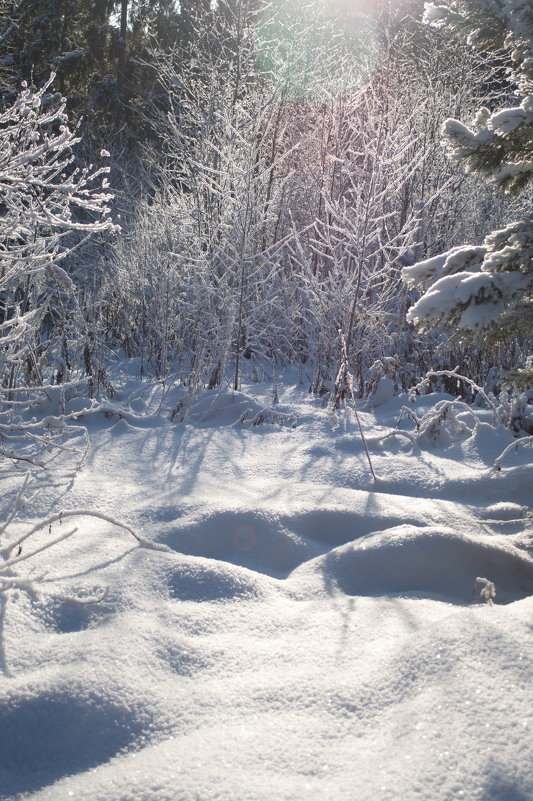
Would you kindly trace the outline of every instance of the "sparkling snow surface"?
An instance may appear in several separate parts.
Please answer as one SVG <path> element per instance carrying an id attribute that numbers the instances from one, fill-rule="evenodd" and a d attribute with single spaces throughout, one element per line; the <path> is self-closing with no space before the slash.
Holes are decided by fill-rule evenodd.
<path id="1" fill-rule="evenodd" d="M 145 538 L 169 547 L 165 552 L 143 549 L 125 532 L 99 519 L 80 517 L 76 535 L 20 565 L 42 594 L 9 593 L 1 631 L 0 668 L 0 799 L 123 801 L 529 801 L 533 799 L 531 644 L 533 601 L 532 530 L 526 513 L 533 500 L 532 450 L 523 448 L 506 456 L 500 473 L 489 468 L 512 437 L 485 424 L 448 446 L 417 448 L 405 437 L 381 438 L 394 428 L 404 399 L 393 398 L 360 414 L 379 481 L 372 482 L 353 416 L 340 413 L 340 426 L 333 431 L 326 408 L 299 388 L 280 390 L 281 405 L 272 406 L 272 388 L 265 385 L 245 393 L 205 393 L 185 426 L 167 421 L 172 399 L 147 386 L 134 404 L 114 399 L 108 411 L 79 420 L 89 429 L 92 449 L 79 473 L 65 465 L 37 479 L 43 490 L 10 528 L 12 539 L 38 520 L 61 510 L 85 508 L 120 519 Z M 1 502 L 5 516 L 21 482 L 20 471 L 3 464 L 0 473 Z M 477 576 L 495 583 L 496 599 L 491 607 L 473 589 Z M 256 419 L 266 404 L 290 425 L 238 423 Z M 78 604 L 71 596 L 91 595 L 108 586 L 108 597 L 99 604 Z M 431 396 L 419 400 L 418 414 L 445 396 Z"/>

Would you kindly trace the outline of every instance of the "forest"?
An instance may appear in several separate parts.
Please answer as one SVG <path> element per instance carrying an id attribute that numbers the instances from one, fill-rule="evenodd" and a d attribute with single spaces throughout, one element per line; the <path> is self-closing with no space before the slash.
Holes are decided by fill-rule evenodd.
<path id="1" fill-rule="evenodd" d="M 533 5 L 522 0 L 0 0 L 0 801 L 404 801 L 532 801 L 531 680 L 533 367 Z"/>
<path id="2" fill-rule="evenodd" d="M 236 390 L 244 377 L 270 376 L 289 367 L 297 368 L 312 394 L 331 394 L 340 363 L 339 330 L 344 338 L 357 398 L 367 398 L 382 375 L 391 378 L 396 392 L 409 390 L 430 370 L 455 370 L 494 392 L 530 387 L 531 279 L 530 190 L 531 112 L 518 104 L 517 83 L 531 81 L 531 69 L 514 68 L 504 25 L 488 45 L 471 46 L 445 26 L 423 24 L 421 2 L 264 2 L 257 0 L 135 5 L 112 6 L 46 1 L 3 7 L 2 142 L 3 267 L 0 280 L 2 327 L 1 373 L 3 389 L 84 382 L 91 397 L 111 391 L 110 368 L 119 358 L 137 359 L 142 376 L 180 382 L 194 398 L 203 388 L 215 388 L 229 375 Z M 482 241 L 496 229 L 500 234 L 487 241 L 491 259 L 482 271 L 514 273 L 507 289 L 488 279 L 463 297 L 439 297 L 436 308 L 413 306 L 423 289 L 445 275 L 480 270 Z M 468 244 L 447 268 L 404 269 Z M 496 254 L 514 247 L 513 237 L 521 242 L 516 260 L 507 254 L 498 266 Z M 442 127 L 448 119 L 447 148 L 442 144 Z M 452 389 L 455 379 L 443 378 L 444 388 Z"/>

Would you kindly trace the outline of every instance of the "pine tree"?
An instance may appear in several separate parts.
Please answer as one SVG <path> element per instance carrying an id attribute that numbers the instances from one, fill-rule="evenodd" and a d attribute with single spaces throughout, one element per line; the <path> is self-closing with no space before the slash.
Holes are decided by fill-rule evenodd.
<path id="1" fill-rule="evenodd" d="M 490 59 L 506 59 L 510 81 L 516 91 L 514 104 L 491 112 L 486 107 L 479 110 L 470 128 L 454 118 L 446 120 L 443 127 L 444 138 L 450 157 L 470 171 L 492 181 L 497 191 L 513 196 L 531 189 L 533 182 L 533 6 L 529 0 L 444 0 L 442 5 L 426 4 L 425 22 L 453 31 L 466 38 L 469 44 Z M 482 245 L 459 247 L 404 269 L 403 276 L 408 286 L 421 288 L 426 291 L 408 313 L 408 319 L 424 331 L 442 323 L 451 327 L 459 338 L 471 342 L 489 344 L 508 341 L 515 336 L 530 336 L 533 326 L 533 219 L 528 216 L 486 236 Z M 521 385 L 533 384 L 533 369 L 528 367 L 519 372 Z"/>
<path id="2" fill-rule="evenodd" d="M 81 123 L 84 150 L 89 157 L 104 145 L 116 155 L 124 152 L 129 163 L 134 162 L 140 144 L 155 138 L 150 109 L 154 104 L 163 115 L 169 108 L 168 92 L 163 91 L 150 52 L 155 45 L 160 52 L 183 51 L 187 63 L 194 57 L 193 28 L 199 19 L 207 30 L 212 20 L 209 0 L 187 0 L 178 4 L 170 0 L 82 0 L 0 0 L 0 105 L 10 106 L 23 83 L 39 88 L 55 73 L 55 86 L 67 100 L 69 119 L 75 124 Z"/>

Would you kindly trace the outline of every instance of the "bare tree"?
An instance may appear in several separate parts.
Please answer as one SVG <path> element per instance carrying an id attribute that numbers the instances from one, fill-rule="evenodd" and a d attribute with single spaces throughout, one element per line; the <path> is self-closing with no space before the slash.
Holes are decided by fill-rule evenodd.
<path id="1" fill-rule="evenodd" d="M 77 166 L 72 150 L 80 139 L 68 128 L 64 98 L 51 93 L 53 76 L 41 90 L 33 91 L 25 87 L 12 105 L 0 115 L 0 417 L 0 429 L 3 439 L 23 430 L 36 435 L 37 422 L 23 424 L 15 412 L 25 409 L 29 391 L 45 391 L 46 386 L 73 380 L 73 351 L 82 339 L 83 326 L 77 303 L 76 287 L 61 263 L 83 239 L 96 233 L 113 230 L 108 203 L 111 196 L 106 184 L 107 167 Z M 2 452 L 12 454 L 10 448 L 2 446 Z"/>
<path id="2" fill-rule="evenodd" d="M 479 65 L 463 46 L 448 42 L 445 58 L 431 37 L 440 36 L 415 22 L 400 21 L 387 7 L 381 16 L 342 20 L 327 3 L 253 3 L 246 0 L 227 0 L 195 20 L 192 15 L 189 51 L 170 54 L 153 53 L 152 62 L 169 103 L 164 114 L 154 109 L 163 151 L 146 150 L 146 162 L 153 166 L 154 189 L 137 211 L 134 224 L 118 245 L 107 296 L 110 325 L 121 343 L 159 375 L 174 374 L 191 387 L 216 386 L 231 369 L 231 385 L 238 389 L 243 371 L 251 375 L 268 374 L 273 361 L 298 365 L 317 394 L 331 389 L 339 368 L 339 329 L 345 335 L 347 360 L 354 372 L 354 390 L 360 395 L 371 394 L 381 373 L 389 373 L 397 388 L 408 385 L 429 366 L 448 368 L 452 351 L 432 338 L 423 342 L 404 320 L 409 295 L 399 276 L 404 265 L 414 263 L 421 248 L 438 251 L 443 236 L 456 241 L 499 214 L 499 208 L 487 207 L 485 191 L 471 178 L 454 174 L 439 148 L 439 113 L 450 105 L 466 110 L 479 101 L 470 88 Z"/>

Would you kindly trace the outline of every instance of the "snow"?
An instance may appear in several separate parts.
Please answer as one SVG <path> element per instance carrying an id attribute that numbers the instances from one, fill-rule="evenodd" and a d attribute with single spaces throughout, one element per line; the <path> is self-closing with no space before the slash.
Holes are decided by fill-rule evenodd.
<path id="1" fill-rule="evenodd" d="M 521 107 L 514 107 L 512 108 L 505 108 L 492 115 L 490 119 L 490 127 L 495 131 L 504 135 L 512 132 L 525 123 L 530 123 L 529 116 L 527 112 Z"/>
<path id="2" fill-rule="evenodd" d="M 484 246 L 461 246 L 456 247 L 437 256 L 418 262 L 411 266 L 403 268 L 402 277 L 409 286 L 416 286 L 423 285 L 429 282 L 434 282 L 442 277 L 466 270 L 471 273 L 481 270 L 488 249 Z"/>
<path id="3" fill-rule="evenodd" d="M 417 325 L 433 326 L 456 315 L 457 319 L 454 323 L 461 329 L 475 330 L 489 328 L 505 309 L 512 306 L 516 298 L 526 292 L 531 282 L 530 276 L 517 272 L 471 272 L 466 270 L 459 273 L 444 276 L 435 282 L 431 287 L 410 309 L 407 315 L 407 319 Z M 498 256 L 505 258 L 506 253 L 491 254 L 491 266 L 498 264 Z"/>
<path id="4" fill-rule="evenodd" d="M 487 128 L 482 128 L 475 133 L 458 120 L 452 119 L 447 119 L 443 125 L 443 134 L 449 141 L 449 145 L 451 149 L 450 157 L 455 160 L 460 160 L 472 154 L 478 147 L 486 144 L 490 141 L 491 135 L 491 131 Z"/>
<path id="5" fill-rule="evenodd" d="M 531 624 L 533 581 L 531 526 L 532 451 L 527 446 L 507 455 L 499 472 L 491 466 L 512 439 L 508 431 L 490 426 L 492 412 L 476 408 L 477 422 L 458 404 L 456 436 L 417 439 L 413 422 L 396 423 L 407 398 L 390 397 L 359 411 L 378 479 L 373 483 L 352 412 L 339 412 L 340 425 L 333 431 L 328 410 L 296 383 L 279 383 L 279 404 L 273 404 L 272 384 L 203 393 L 184 425 L 168 421 L 181 390 L 131 380 L 105 410 L 79 400 L 70 402 L 89 432 L 91 448 L 80 470 L 66 460 L 36 476 L 34 487 L 41 490 L 10 525 L 1 545 L 17 542 L 33 525 L 66 509 L 82 511 L 35 534 L 35 548 L 74 524 L 78 532 L 20 564 L 36 593 L 8 590 L 0 642 L 0 799 L 134 801 L 269 801 L 378 799 L 382 801 L 524 801 L 533 798 L 531 715 Z M 0 467 L 4 518 L 21 486 L 22 473 L 4 460 Z M 452 397 L 421 395 L 412 409 L 433 425 Z M 118 519 L 161 550 L 149 550 L 111 522 Z M 495 584 L 494 604 L 487 603 L 479 579 Z M 75 598 L 88 599 L 108 588 L 101 603 L 78 603 Z"/>
<path id="6" fill-rule="evenodd" d="M 370 404 L 373 408 L 377 408 L 394 396 L 394 390 L 395 390 L 393 381 L 387 376 L 381 376 L 377 385 L 369 400 Z"/>

